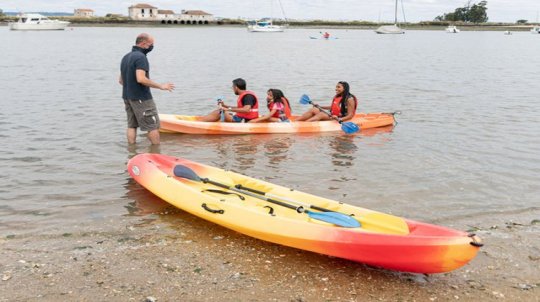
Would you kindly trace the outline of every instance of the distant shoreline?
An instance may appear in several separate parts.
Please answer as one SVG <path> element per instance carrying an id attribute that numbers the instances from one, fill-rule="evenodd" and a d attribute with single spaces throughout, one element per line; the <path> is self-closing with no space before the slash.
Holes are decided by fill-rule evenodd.
<path id="1" fill-rule="evenodd" d="M 70 27 L 163 27 L 167 28 L 186 27 L 245 27 L 245 21 L 234 19 L 225 19 L 209 24 L 165 24 L 158 21 L 137 21 L 131 20 L 126 17 L 99 17 L 87 18 L 58 16 L 50 18 L 71 22 Z M 535 24 L 494 23 L 474 24 L 459 22 L 433 21 L 424 21 L 416 23 L 405 23 L 398 25 L 405 30 L 441 30 L 445 28 L 449 25 L 457 25 L 461 31 L 529 31 Z M 342 29 L 375 29 L 382 25 L 389 25 L 392 23 L 380 23 L 364 21 L 352 21 L 348 22 L 316 20 L 310 21 L 288 21 L 289 28 Z M 8 22 L 14 22 L 18 19 L 13 16 L 4 16 L 0 18 L 0 26 L 6 26 Z M 285 22 L 275 20 L 274 24 L 280 25 Z"/>

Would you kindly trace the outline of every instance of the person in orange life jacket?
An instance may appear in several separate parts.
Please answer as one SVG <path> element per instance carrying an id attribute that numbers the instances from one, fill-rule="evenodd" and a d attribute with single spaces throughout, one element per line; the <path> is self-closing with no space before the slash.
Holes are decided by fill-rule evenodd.
<path id="1" fill-rule="evenodd" d="M 321 108 L 329 110 L 332 115 L 332 117 L 329 116 L 315 107 L 304 113 L 303 115 L 296 119 L 296 121 L 306 121 L 310 122 L 314 121 L 329 120 L 335 117 L 341 121 L 345 121 L 349 120 L 353 118 L 356 112 L 357 106 L 357 99 L 349 90 L 350 88 L 348 82 L 341 81 L 337 83 L 335 90 L 336 94 L 333 99 L 331 106 L 321 106 Z M 345 99 L 347 101 L 342 101 Z"/>
<path id="2" fill-rule="evenodd" d="M 218 108 L 206 116 L 202 117 L 200 121 L 209 122 L 215 122 L 221 120 L 225 122 L 248 122 L 251 120 L 258 118 L 258 100 L 256 96 L 253 92 L 246 90 L 246 80 L 239 78 L 232 81 L 232 88 L 235 94 L 238 95 L 237 103 L 236 107 L 226 105 L 222 102 L 218 102 Z M 233 114 L 229 114 L 230 111 Z"/>
<path id="3" fill-rule="evenodd" d="M 282 91 L 278 89 L 269 89 L 267 92 L 267 105 L 269 112 L 268 114 L 255 119 L 249 121 L 250 123 L 265 122 L 288 122 L 291 115 L 291 111 L 289 101 L 284 95 Z"/>
<path id="4" fill-rule="evenodd" d="M 323 38 L 328 39 L 330 36 L 331 35 L 327 32 L 326 31 L 323 35 Z"/>

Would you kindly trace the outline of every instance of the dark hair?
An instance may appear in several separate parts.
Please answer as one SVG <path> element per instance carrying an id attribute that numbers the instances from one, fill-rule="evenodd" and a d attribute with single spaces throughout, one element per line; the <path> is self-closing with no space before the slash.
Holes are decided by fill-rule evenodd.
<path id="1" fill-rule="evenodd" d="M 247 85 L 245 80 L 241 78 L 237 78 L 232 81 L 233 85 L 240 89 L 241 90 L 246 90 Z"/>
<path id="2" fill-rule="evenodd" d="M 350 97 L 354 97 L 355 96 L 350 93 L 350 86 L 347 82 L 343 81 L 339 81 L 338 84 L 340 84 L 343 86 L 344 90 L 342 94 L 341 93 L 342 98 L 341 105 L 341 112 L 346 112 L 347 110 L 347 102 Z"/>
<path id="3" fill-rule="evenodd" d="M 283 103 L 282 97 L 283 99 L 284 97 L 284 95 L 282 91 L 278 89 L 269 89 L 268 92 L 272 92 L 271 93 L 273 97 L 273 101 L 276 102 Z"/>

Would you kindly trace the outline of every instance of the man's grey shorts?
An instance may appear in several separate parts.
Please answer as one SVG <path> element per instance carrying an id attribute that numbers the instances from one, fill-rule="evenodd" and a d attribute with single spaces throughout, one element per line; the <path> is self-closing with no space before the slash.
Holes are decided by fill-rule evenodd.
<path id="1" fill-rule="evenodd" d="M 159 129 L 160 125 L 159 117 L 155 103 L 152 99 L 143 101 L 139 100 L 124 100 L 126 113 L 127 113 L 127 124 L 128 128 L 135 128 L 139 127 L 143 131 L 149 131 Z"/>

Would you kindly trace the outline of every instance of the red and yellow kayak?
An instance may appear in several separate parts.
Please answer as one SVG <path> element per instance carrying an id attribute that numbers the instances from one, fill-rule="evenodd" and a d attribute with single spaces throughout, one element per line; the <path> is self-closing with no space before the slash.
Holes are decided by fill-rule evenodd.
<path id="1" fill-rule="evenodd" d="M 159 114 L 161 126 L 160 131 L 172 133 L 201 134 L 256 134 L 279 133 L 307 133 L 322 132 L 341 131 L 341 125 L 336 121 L 302 122 L 295 122 L 296 115 L 291 117 L 291 122 L 277 123 L 237 123 L 215 122 L 200 122 L 201 116 L 174 115 L 172 114 Z M 394 115 L 391 113 L 359 113 L 350 121 L 358 125 L 361 130 L 388 126 L 394 124 Z"/>
<path id="2" fill-rule="evenodd" d="M 259 239 L 296 248 L 347 259 L 383 268 L 407 272 L 426 273 L 441 273 L 454 270 L 466 264 L 475 257 L 482 243 L 475 235 L 439 226 L 418 222 L 312 195 L 232 172 L 183 159 L 159 154 L 141 154 L 132 158 L 128 163 L 128 172 L 139 184 L 169 203 L 192 214 L 225 227 Z M 327 215 L 342 215 L 354 221 L 358 225 L 344 227 L 325 220 Z M 303 213 L 294 209 L 300 204 L 313 206 Z M 197 179 L 185 175 L 186 171 L 193 174 Z M 214 183 L 232 188 L 227 189 Z M 276 199 L 280 203 L 288 205 L 275 204 Z M 247 187 L 252 191 L 244 191 Z"/>

